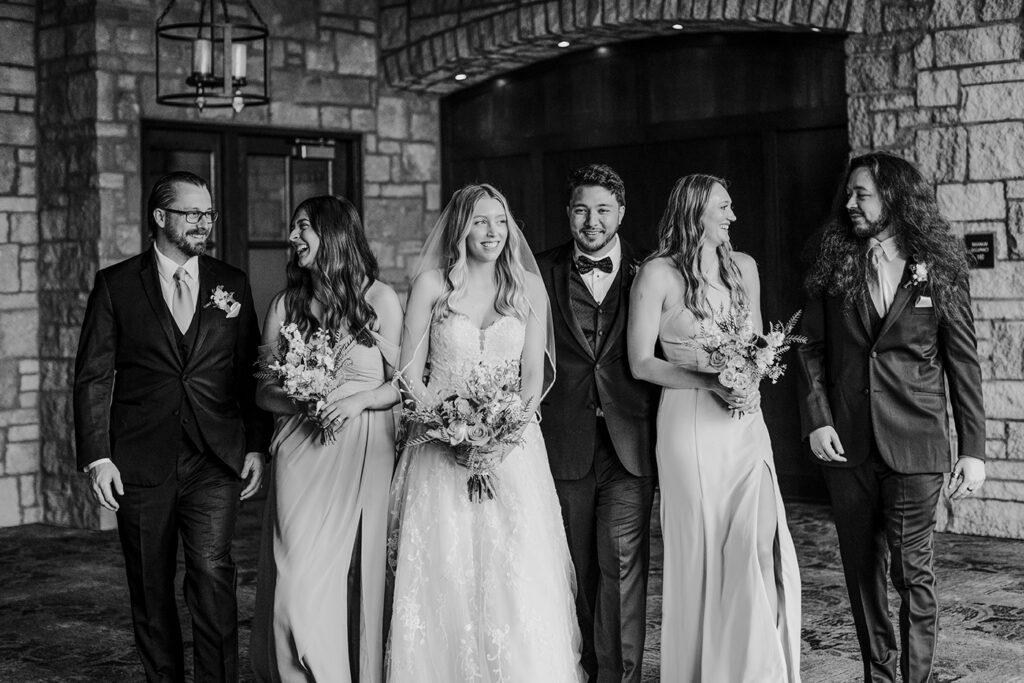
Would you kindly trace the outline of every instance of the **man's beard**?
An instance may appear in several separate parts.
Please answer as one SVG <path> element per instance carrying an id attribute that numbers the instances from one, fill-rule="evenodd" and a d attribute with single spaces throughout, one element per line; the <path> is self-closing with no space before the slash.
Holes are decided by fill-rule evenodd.
<path id="1" fill-rule="evenodd" d="M 887 227 L 887 219 L 884 215 L 879 217 L 877 221 L 869 221 L 863 214 L 856 214 L 863 219 L 863 223 L 853 220 L 852 215 L 850 218 L 853 232 L 856 237 L 863 239 L 867 239 L 875 236 L 882 232 Z"/>
<path id="2" fill-rule="evenodd" d="M 193 257 L 205 254 L 207 247 L 207 243 L 210 233 L 197 229 L 189 229 L 184 233 L 180 233 L 174 230 L 168 225 L 164 225 L 161 229 L 164 236 L 183 253 L 188 257 Z M 188 235 L 195 232 L 205 232 L 206 238 L 201 242 L 197 244 L 191 243 L 188 239 Z"/>

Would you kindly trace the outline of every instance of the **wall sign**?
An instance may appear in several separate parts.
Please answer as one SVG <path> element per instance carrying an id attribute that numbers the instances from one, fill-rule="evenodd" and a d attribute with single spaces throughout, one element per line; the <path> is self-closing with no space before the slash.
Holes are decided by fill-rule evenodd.
<path id="1" fill-rule="evenodd" d="M 994 233 L 977 233 L 975 234 L 966 234 L 964 238 L 967 251 L 973 256 L 972 268 L 977 268 L 990 269 L 994 268 Z"/>

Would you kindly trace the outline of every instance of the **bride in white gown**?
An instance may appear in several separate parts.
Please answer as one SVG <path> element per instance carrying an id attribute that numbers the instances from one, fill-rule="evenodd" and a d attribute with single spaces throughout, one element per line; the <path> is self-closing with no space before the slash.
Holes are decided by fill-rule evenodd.
<path id="1" fill-rule="evenodd" d="M 393 605 L 387 659 L 387 679 L 392 683 L 454 683 L 458 681 L 566 683 L 585 680 L 579 661 L 580 636 L 574 610 L 574 574 L 543 440 L 536 419 L 523 430 L 521 444 L 512 449 L 495 471 L 495 498 L 472 502 L 467 494 L 468 471 L 455 463 L 442 445 L 432 442 L 404 450 L 392 486 L 388 565 L 394 573 Z M 459 189 L 443 212 L 427 242 L 407 307 L 400 364 L 406 391 L 419 403 L 454 394 L 477 364 L 520 362 L 522 400 L 537 406 L 543 391 L 547 336 L 550 329 L 544 288 L 523 236 L 509 214 L 504 196 L 487 184 Z"/>

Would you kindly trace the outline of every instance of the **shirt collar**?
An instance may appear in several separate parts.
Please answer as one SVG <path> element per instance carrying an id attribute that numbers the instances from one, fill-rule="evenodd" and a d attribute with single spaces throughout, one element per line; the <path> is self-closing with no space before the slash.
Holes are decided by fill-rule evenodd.
<path id="1" fill-rule="evenodd" d="M 881 246 L 884 257 L 886 261 L 891 261 L 898 258 L 903 258 L 896 242 L 895 237 L 889 237 L 882 242 L 872 237 L 868 243 L 868 252 L 877 245 Z"/>
<path id="2" fill-rule="evenodd" d="M 618 269 L 621 259 L 621 253 L 622 249 L 618 234 L 615 234 L 612 239 L 613 240 L 611 250 L 605 256 L 599 258 L 609 257 L 612 262 L 613 272 Z M 596 261 L 601 260 L 581 251 L 579 247 L 574 241 L 574 260 L 578 260 L 581 257 Z"/>
<path id="3" fill-rule="evenodd" d="M 156 258 L 157 267 L 160 277 L 168 281 L 173 281 L 174 274 L 178 268 L 178 264 L 163 254 L 154 243 L 153 248 Z M 188 274 L 193 282 L 198 283 L 199 278 L 198 265 L 198 256 L 192 256 L 182 266 Z"/>

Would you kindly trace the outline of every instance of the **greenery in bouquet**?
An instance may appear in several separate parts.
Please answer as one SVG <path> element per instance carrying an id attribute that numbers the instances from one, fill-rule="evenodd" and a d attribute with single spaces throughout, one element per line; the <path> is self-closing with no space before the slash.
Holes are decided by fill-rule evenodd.
<path id="1" fill-rule="evenodd" d="M 806 337 L 793 333 L 802 311 L 795 312 L 787 322 L 770 323 L 768 331 L 764 334 L 755 333 L 749 309 L 733 309 L 712 318 L 712 330 L 702 329 L 702 336 L 697 343 L 707 356 L 708 364 L 717 374 L 718 381 L 722 386 L 739 393 L 749 393 L 755 391 L 763 379 L 770 379 L 774 385 L 784 374 L 787 366 L 780 361 L 784 354 L 795 344 L 807 342 Z M 738 410 L 732 410 L 734 417 L 741 417 L 745 412 Z"/>
<path id="2" fill-rule="evenodd" d="M 261 363 L 260 369 L 256 374 L 257 379 L 278 381 L 288 397 L 302 406 L 306 417 L 320 429 L 321 444 L 326 445 L 334 442 L 335 436 L 332 426 L 321 419 L 321 413 L 331 392 L 346 381 L 351 362 L 349 351 L 352 342 L 343 343 L 344 339 L 340 332 L 330 333 L 322 329 L 315 330 L 307 340 L 295 323 L 286 323 L 281 326 L 278 352 L 271 361 Z"/>
<path id="3" fill-rule="evenodd" d="M 481 363 L 473 367 L 457 392 L 430 404 L 408 399 L 404 404 L 403 417 L 409 422 L 420 426 L 419 434 L 406 441 L 406 446 L 415 446 L 433 441 L 446 446 L 454 461 L 468 470 L 467 492 L 470 500 L 477 502 L 496 497 L 496 470 L 512 447 L 519 444 L 523 427 L 532 417 L 529 403 L 523 404 L 520 394 L 520 378 L 518 364 L 514 362 L 499 363 Z"/>

